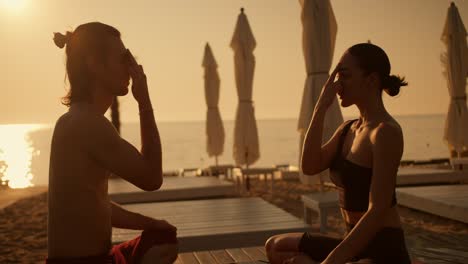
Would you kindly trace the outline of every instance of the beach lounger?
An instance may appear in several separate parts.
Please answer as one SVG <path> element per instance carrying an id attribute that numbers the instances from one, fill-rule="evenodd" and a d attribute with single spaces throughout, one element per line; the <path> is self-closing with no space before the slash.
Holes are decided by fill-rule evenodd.
<path id="1" fill-rule="evenodd" d="M 234 172 L 233 176 L 237 186 L 238 192 L 242 193 L 246 191 L 249 191 L 250 187 L 250 178 L 263 178 L 265 186 L 268 188 L 268 177 L 270 177 L 270 191 L 273 192 L 273 185 L 275 173 L 278 169 L 275 167 L 255 167 L 251 168 L 241 168 L 239 173 Z"/>
<path id="2" fill-rule="evenodd" d="M 454 169 L 459 170 L 468 170 L 468 157 L 463 157 L 457 158 L 459 157 L 453 157 L 455 158 L 450 158 L 450 163 Z"/>
<path id="3" fill-rule="evenodd" d="M 422 185 L 447 184 L 459 183 L 468 182 L 468 171 L 464 171 L 447 169 L 430 168 L 408 167 L 403 167 L 398 170 L 397 181 L 397 186 Z"/>
<path id="4" fill-rule="evenodd" d="M 121 179 L 113 179 L 109 180 L 108 191 L 110 199 L 120 204 L 135 203 L 151 202 L 175 200 L 181 200 L 196 199 L 235 196 L 236 192 L 235 185 L 231 182 L 208 176 L 204 176 L 202 177 L 164 177 L 163 184 L 160 189 L 152 192 L 146 192 L 126 181 Z"/>
<path id="5" fill-rule="evenodd" d="M 273 178 L 273 180 L 298 180 L 299 178 L 299 168 L 295 166 L 289 165 L 275 165 L 275 166 L 277 169 L 277 171 L 275 171 L 275 175 Z"/>
<path id="6" fill-rule="evenodd" d="M 312 222 L 310 209 L 316 212 L 319 214 L 320 232 L 325 233 L 327 232 L 327 218 L 330 213 L 339 209 L 339 205 L 338 201 L 339 199 L 338 194 L 335 190 L 330 192 L 319 192 L 306 195 L 301 195 L 301 199 L 303 203 L 304 211 L 304 222 L 308 224 Z"/>
<path id="7" fill-rule="evenodd" d="M 224 176 L 224 178 L 229 179 L 233 178 L 232 177 L 232 170 L 236 168 L 237 167 L 231 164 L 222 164 L 220 165 L 214 165 L 210 166 L 203 170 L 203 174 L 205 175 L 212 176 Z"/>
<path id="8" fill-rule="evenodd" d="M 179 252 L 195 251 L 258 246 L 262 246 L 268 238 L 274 235 L 291 232 L 304 232 L 310 228 L 299 219 L 262 199 L 257 198 L 237 198 L 181 201 L 135 204 L 124 205 L 125 209 L 159 219 L 164 219 L 178 228 Z M 117 243 L 131 239 L 137 236 L 140 231 L 113 228 L 112 243 Z"/>
<path id="9" fill-rule="evenodd" d="M 455 220 L 466 223 L 468 223 L 468 185 L 465 184 L 461 185 L 426 186 L 420 187 L 403 187 L 397 188 L 397 200 L 398 204 L 407 207 Z"/>

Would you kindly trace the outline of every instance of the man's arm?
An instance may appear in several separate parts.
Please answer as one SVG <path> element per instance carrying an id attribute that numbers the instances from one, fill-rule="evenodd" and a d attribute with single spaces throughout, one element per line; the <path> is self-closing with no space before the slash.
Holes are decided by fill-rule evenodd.
<path id="1" fill-rule="evenodd" d="M 87 146 L 86 150 L 89 154 L 91 158 L 95 160 L 101 167 L 126 180 L 138 187 L 144 190 L 151 191 L 158 189 L 161 185 L 162 177 L 160 170 L 157 166 L 159 158 L 152 154 L 146 156 L 124 139 L 119 135 L 111 123 L 103 116 L 96 116 L 87 120 L 85 132 Z"/>
<path id="2" fill-rule="evenodd" d="M 159 189 L 162 184 L 163 180 L 162 159 L 162 152 L 159 131 L 156 124 L 151 102 L 149 98 L 144 102 L 139 102 L 140 127 L 141 141 L 142 144 L 141 149 L 141 153 L 145 159 L 149 162 L 155 175 L 155 184 L 154 189 Z"/>
<path id="3" fill-rule="evenodd" d="M 112 220 L 112 226 L 119 228 L 139 230 L 158 229 L 166 229 L 164 230 L 170 229 L 176 231 L 176 227 L 173 226 L 164 220 L 159 220 L 126 210 L 119 205 L 114 202 L 111 202 Z"/>
<path id="4" fill-rule="evenodd" d="M 129 72 L 132 78 L 132 92 L 139 106 L 141 139 L 142 146 L 140 152 L 130 144 L 120 137 L 108 120 L 104 116 L 98 117 L 94 120 L 87 122 L 91 124 L 88 129 L 87 142 L 89 142 L 89 151 L 92 157 L 106 169 L 132 183 L 143 190 L 152 191 L 160 188 L 163 181 L 161 143 L 158 129 L 155 121 L 151 102 L 148 90 L 146 76 L 141 65 L 138 65 L 129 50 L 128 52 L 130 60 Z"/>

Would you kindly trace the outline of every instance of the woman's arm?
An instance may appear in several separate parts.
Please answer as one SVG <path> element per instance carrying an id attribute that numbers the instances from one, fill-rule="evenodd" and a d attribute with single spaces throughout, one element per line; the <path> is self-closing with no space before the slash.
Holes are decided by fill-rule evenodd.
<path id="1" fill-rule="evenodd" d="M 339 128 L 328 142 L 322 147 L 324 121 L 327 110 L 336 98 L 337 91 L 340 87 L 339 82 L 335 82 L 335 77 L 341 69 L 339 64 L 336 67 L 325 84 L 314 110 L 304 141 L 301 165 L 302 171 L 306 174 L 313 175 L 327 169 L 332 159 L 335 155 L 338 144 L 338 139 L 343 126 Z"/>
<path id="2" fill-rule="evenodd" d="M 176 227 L 173 226 L 164 220 L 159 220 L 126 210 L 116 203 L 111 201 L 112 222 L 112 226 L 119 228 L 139 230 L 160 229 L 170 229 L 176 231 Z"/>
<path id="3" fill-rule="evenodd" d="M 304 173 L 311 175 L 315 174 L 323 170 L 321 165 L 322 163 L 322 157 L 321 150 L 322 146 L 323 130 L 324 120 L 327 109 L 318 107 L 315 107 L 313 115 L 310 124 L 305 137 L 302 154 L 301 167 Z"/>
<path id="4" fill-rule="evenodd" d="M 403 151 L 403 137 L 400 129 L 391 125 L 382 123 L 376 129 L 371 138 L 373 154 L 373 172 L 371 185 L 368 211 L 363 216 L 353 229 L 346 237 L 329 255 L 323 263 L 344 263 L 350 260 L 361 252 L 375 235 L 381 228 L 385 218 L 390 211 L 396 183 L 396 177 L 401 158 Z"/>

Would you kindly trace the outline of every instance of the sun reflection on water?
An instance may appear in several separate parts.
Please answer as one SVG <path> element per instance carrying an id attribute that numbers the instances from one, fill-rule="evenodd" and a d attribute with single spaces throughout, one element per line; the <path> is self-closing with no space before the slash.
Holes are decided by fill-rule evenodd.
<path id="1" fill-rule="evenodd" d="M 32 145 L 32 143 L 28 135 L 29 133 L 44 127 L 43 125 L 33 124 L 22 124 L 18 125 L 0 125 L 0 181 L 3 185 L 8 184 L 9 187 L 14 188 L 24 188 L 33 186 L 32 182 L 33 176 L 31 172 L 31 162 L 33 155 L 40 155 L 39 150 L 35 150 Z"/>

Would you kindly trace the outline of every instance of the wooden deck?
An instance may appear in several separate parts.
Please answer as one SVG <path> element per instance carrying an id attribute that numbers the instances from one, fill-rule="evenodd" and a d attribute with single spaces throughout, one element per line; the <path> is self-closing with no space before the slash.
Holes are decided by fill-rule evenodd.
<path id="1" fill-rule="evenodd" d="M 398 169 L 397 180 L 397 186 L 408 185 L 417 185 L 440 184 L 453 183 L 468 182 L 468 171 L 464 171 L 445 169 L 422 168 L 410 167 L 402 167 Z"/>
<path id="2" fill-rule="evenodd" d="M 215 177 L 165 177 L 161 189 L 153 192 L 147 192 L 142 190 L 128 182 L 121 179 L 113 179 L 109 180 L 108 191 L 110 199 L 121 204 L 151 202 L 177 200 L 183 200 L 231 196 L 236 195 L 235 185 L 231 182 L 219 179 Z"/>
<path id="3" fill-rule="evenodd" d="M 230 263 L 257 264 L 261 264 L 268 263 L 268 262 L 263 245 L 262 247 L 255 247 L 237 248 L 227 249 L 208 251 L 190 252 L 184 253 L 179 254 L 175 264 L 226 264 Z"/>
<path id="4" fill-rule="evenodd" d="M 453 170 L 447 169 L 419 168 L 415 167 L 402 167 L 398 169 L 397 180 L 397 186 L 409 186 L 442 184 L 463 183 L 468 183 L 468 171 Z M 283 171 L 277 170 L 271 176 L 269 185 L 267 182 L 268 178 L 266 174 L 263 178 L 265 182 L 265 187 L 269 189 L 270 192 L 274 192 L 275 181 L 299 179 L 300 171 Z M 325 185 L 334 186 L 334 184 L 329 181 L 325 181 Z"/>
<path id="5" fill-rule="evenodd" d="M 291 232 L 304 232 L 310 228 L 303 221 L 260 198 L 239 198 L 181 201 L 135 204 L 124 205 L 126 209 L 152 217 L 166 220 L 178 228 L 179 251 L 182 252 L 258 246 L 264 245 L 265 241 L 272 235 Z M 117 243 L 132 239 L 141 233 L 139 231 L 114 228 L 112 241 Z"/>
<path id="6" fill-rule="evenodd" d="M 447 218 L 463 222 L 468 224 L 468 185 L 447 185 L 443 186 L 434 186 L 412 187 L 403 187 L 397 188 L 397 200 L 400 205 L 437 215 Z"/>

